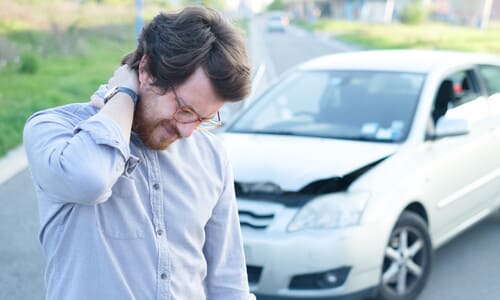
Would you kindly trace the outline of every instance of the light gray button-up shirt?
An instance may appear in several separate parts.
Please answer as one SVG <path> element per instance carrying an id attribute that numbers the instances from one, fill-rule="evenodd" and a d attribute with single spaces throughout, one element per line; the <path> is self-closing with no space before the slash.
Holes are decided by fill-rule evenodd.
<path id="1" fill-rule="evenodd" d="M 86 103 L 69 105 L 38 112 L 30 118 L 24 129 L 24 142 L 39 204 L 41 228 L 39 237 L 47 260 L 46 277 L 47 299 L 118 300 L 131 299 L 146 300 L 151 299 L 194 300 L 211 299 L 234 300 L 250 298 L 236 205 L 231 167 L 219 141 L 210 133 L 195 131 L 190 138 L 178 140 L 163 151 L 153 151 L 146 147 L 136 135 L 132 134 L 130 144 L 126 144 L 118 125 L 109 117 L 97 113 L 98 109 Z"/>

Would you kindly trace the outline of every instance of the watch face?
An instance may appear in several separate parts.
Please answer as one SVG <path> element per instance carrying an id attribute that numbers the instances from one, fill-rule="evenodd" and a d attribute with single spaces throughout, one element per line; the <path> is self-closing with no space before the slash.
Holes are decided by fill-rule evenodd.
<path id="1" fill-rule="evenodd" d="M 104 97 L 104 102 L 105 104 L 113 97 L 119 92 L 122 92 L 130 96 L 132 99 L 135 107 L 138 101 L 138 96 L 136 92 L 129 88 L 125 87 L 122 87 L 116 86 L 114 87 L 108 91 Z"/>
<path id="2" fill-rule="evenodd" d="M 114 87 L 108 91 L 104 97 L 104 103 L 105 103 L 116 94 L 118 89 L 116 88 L 118 87 Z"/>

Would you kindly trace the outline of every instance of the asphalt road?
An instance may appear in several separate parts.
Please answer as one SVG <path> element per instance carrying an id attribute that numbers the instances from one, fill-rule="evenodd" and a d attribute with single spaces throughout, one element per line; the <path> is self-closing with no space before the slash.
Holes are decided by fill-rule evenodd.
<path id="1" fill-rule="evenodd" d="M 265 65 L 265 71 L 264 80 L 261 80 L 256 88 L 257 92 L 261 92 L 279 76 L 299 64 L 311 58 L 329 54 L 333 52 L 341 52 L 356 49 L 351 46 L 339 42 L 335 42 L 321 35 L 314 35 L 304 30 L 291 26 L 287 28 L 286 32 L 267 32 L 266 27 L 266 21 L 265 17 L 255 17 L 252 23 L 250 30 L 251 34 L 249 46 L 252 60 L 252 66 L 254 69 L 261 65 Z"/>
<path id="2" fill-rule="evenodd" d="M 0 299 L 11 300 L 35 300 L 44 298 L 44 283 L 43 279 L 44 267 L 44 260 L 37 236 L 39 225 L 39 221 L 36 198 L 29 172 L 25 170 L 0 186 Z"/>
<path id="3" fill-rule="evenodd" d="M 44 290 L 43 279 L 44 262 L 37 237 L 38 223 L 37 204 L 29 172 L 26 170 L 0 186 L 0 299 L 11 300 L 30 300 L 43 299 Z M 449 299 L 458 300 L 493 300 L 500 299 L 500 229 L 500 215 L 497 214 L 478 224 L 438 250 L 434 257 L 434 267 L 431 273 L 428 284 L 419 300 L 445 300 Z"/>
<path id="4" fill-rule="evenodd" d="M 43 299 L 44 292 L 43 277 L 44 261 L 37 237 L 38 225 L 37 204 L 29 173 L 25 170 L 0 186 L 0 299 L 17 300 L 30 300 Z M 495 300 L 500 298 L 500 215 L 495 215 L 476 225 L 437 251 L 434 257 L 434 266 L 427 285 L 419 300 L 477 300 Z M 345 45 L 328 42 L 301 30 L 293 28 L 285 33 L 265 33 L 264 21 L 260 19 L 251 27 L 254 35 L 250 48 L 253 55 L 253 65 L 266 64 L 266 73 L 257 90 L 261 90 L 277 76 L 296 64 L 313 57 L 329 53 L 347 50 Z"/>

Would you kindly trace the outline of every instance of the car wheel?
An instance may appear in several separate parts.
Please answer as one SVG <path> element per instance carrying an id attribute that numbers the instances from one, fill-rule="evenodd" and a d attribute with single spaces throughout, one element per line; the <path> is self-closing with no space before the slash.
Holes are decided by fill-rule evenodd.
<path id="1" fill-rule="evenodd" d="M 432 252 L 431 242 L 425 221 L 417 214 L 410 212 L 403 212 L 392 232 L 387 246 L 385 250 L 385 254 L 383 262 L 381 281 L 379 289 L 379 299 L 392 300 L 410 300 L 415 298 L 423 289 L 429 275 L 431 266 Z"/>

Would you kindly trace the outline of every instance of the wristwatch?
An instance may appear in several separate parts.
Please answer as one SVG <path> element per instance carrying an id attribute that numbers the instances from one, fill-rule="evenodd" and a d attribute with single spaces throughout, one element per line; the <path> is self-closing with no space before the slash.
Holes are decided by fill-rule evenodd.
<path id="1" fill-rule="evenodd" d="M 104 97 L 104 102 L 105 104 L 114 96 L 118 93 L 121 92 L 128 94 L 132 99 L 134 104 L 134 108 L 136 107 L 138 100 L 138 94 L 133 90 L 127 87 L 117 86 L 115 86 L 108 91 Z"/>

